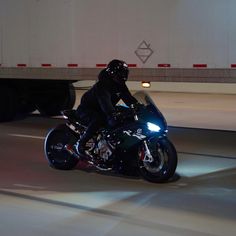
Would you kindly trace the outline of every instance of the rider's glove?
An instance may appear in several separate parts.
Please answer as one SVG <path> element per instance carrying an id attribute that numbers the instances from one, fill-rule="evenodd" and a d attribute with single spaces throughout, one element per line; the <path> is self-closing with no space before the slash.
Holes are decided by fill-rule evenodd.
<path id="1" fill-rule="evenodd" d="M 140 103 L 137 102 L 137 103 L 131 105 L 130 107 L 136 111 L 136 112 L 140 110 L 144 105 Z"/>
<path id="2" fill-rule="evenodd" d="M 119 114 L 118 114 L 115 112 L 111 114 L 108 118 L 108 123 L 110 127 L 114 127 L 118 125 L 120 123 L 119 120 Z"/>

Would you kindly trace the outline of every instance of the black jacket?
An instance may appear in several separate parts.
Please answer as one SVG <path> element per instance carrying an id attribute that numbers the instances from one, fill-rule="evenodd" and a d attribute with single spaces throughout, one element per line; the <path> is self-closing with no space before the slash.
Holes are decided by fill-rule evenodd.
<path id="1" fill-rule="evenodd" d="M 103 112 L 106 116 L 107 118 L 112 115 L 115 111 L 115 105 L 119 102 L 120 98 L 125 104 L 129 106 L 132 104 L 137 103 L 137 101 L 131 94 L 125 83 L 119 85 L 116 81 L 115 83 L 111 78 L 110 79 L 107 73 L 104 68 L 100 73 L 98 77 L 98 82 L 82 96 L 81 101 L 80 108 L 84 109 L 93 110 L 97 112 Z"/>

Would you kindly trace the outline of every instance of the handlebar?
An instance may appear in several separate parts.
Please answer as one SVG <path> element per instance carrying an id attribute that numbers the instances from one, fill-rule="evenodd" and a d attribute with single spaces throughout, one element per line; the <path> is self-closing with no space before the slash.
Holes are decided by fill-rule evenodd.
<path id="1" fill-rule="evenodd" d="M 138 119 L 138 114 L 141 108 L 145 106 L 142 104 L 131 104 L 130 107 L 126 107 L 118 106 L 117 109 L 117 116 L 123 121 L 128 119 L 131 118 L 137 121 Z"/>
<path id="2" fill-rule="evenodd" d="M 132 111 L 134 116 L 134 120 L 137 121 L 138 121 L 138 116 L 137 116 L 135 104 L 131 104 L 131 106 L 130 107 Z"/>

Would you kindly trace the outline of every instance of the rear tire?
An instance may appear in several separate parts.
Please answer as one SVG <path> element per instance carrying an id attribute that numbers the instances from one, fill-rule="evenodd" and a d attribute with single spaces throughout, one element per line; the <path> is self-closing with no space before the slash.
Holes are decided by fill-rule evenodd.
<path id="1" fill-rule="evenodd" d="M 167 138 L 165 138 L 161 139 L 157 140 L 159 141 L 149 142 L 148 145 L 151 154 L 154 159 L 154 161 L 152 162 L 144 161 L 145 152 L 144 149 L 144 144 L 141 145 L 138 152 L 138 165 L 139 171 L 142 177 L 150 182 L 159 183 L 167 182 L 174 175 L 177 165 L 177 154 L 176 150 L 174 146 Z"/>
<path id="2" fill-rule="evenodd" d="M 46 158 L 49 164 L 52 168 L 63 170 L 70 170 L 74 168 L 77 164 L 79 160 L 74 157 L 64 149 L 65 145 L 69 145 L 72 147 L 77 142 L 77 138 L 67 126 L 63 124 L 49 131 L 44 143 L 44 149 Z"/>

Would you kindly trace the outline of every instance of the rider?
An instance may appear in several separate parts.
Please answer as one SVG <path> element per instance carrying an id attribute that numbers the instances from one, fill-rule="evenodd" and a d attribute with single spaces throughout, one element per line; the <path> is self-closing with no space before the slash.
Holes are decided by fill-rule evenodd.
<path id="1" fill-rule="evenodd" d="M 115 106 L 121 98 L 127 106 L 131 106 L 129 105 L 138 103 L 137 101 L 131 94 L 125 83 L 127 81 L 129 72 L 128 65 L 124 61 L 115 59 L 110 61 L 106 68 L 101 71 L 98 76 L 98 82 L 82 96 L 80 104 L 77 109 L 77 113 L 81 120 L 86 121 L 88 125 L 86 132 L 82 136 L 77 144 L 77 151 L 80 156 L 86 156 L 85 150 L 85 146 L 88 141 L 99 128 L 107 123 L 112 127 L 116 126 L 118 123 L 118 117 L 116 113 Z"/>

